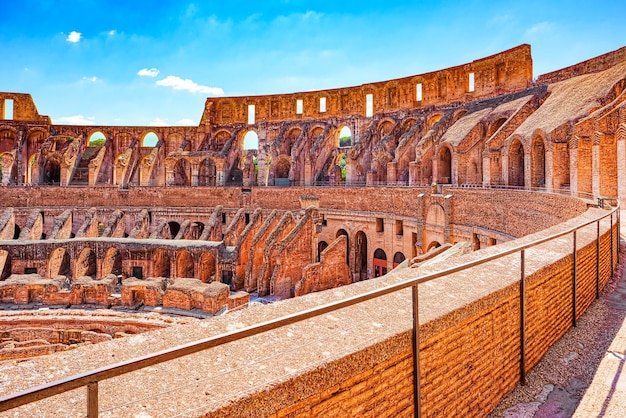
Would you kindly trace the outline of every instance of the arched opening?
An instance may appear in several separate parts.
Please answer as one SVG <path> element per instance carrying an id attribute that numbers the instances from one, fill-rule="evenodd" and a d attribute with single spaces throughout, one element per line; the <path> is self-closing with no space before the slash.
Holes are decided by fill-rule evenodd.
<path id="1" fill-rule="evenodd" d="M 522 143 L 516 138 L 511 144 L 509 151 L 509 186 L 524 186 L 525 184 L 524 179 L 525 175 L 524 170 L 524 151 Z"/>
<path id="2" fill-rule="evenodd" d="M 154 251 L 153 256 L 153 277 L 161 277 L 168 278 L 171 276 L 170 269 L 170 259 L 168 254 L 166 250 L 159 248 Z"/>
<path id="3" fill-rule="evenodd" d="M 321 253 L 328 247 L 328 243 L 324 241 L 320 241 L 318 244 L 317 261 L 318 262 L 320 262 L 321 258 Z"/>
<path id="4" fill-rule="evenodd" d="M 153 132 L 148 132 L 143 138 L 142 143 L 142 147 L 155 147 L 157 144 L 159 140 L 158 136 Z"/>
<path id="5" fill-rule="evenodd" d="M 347 153 L 340 153 L 337 157 L 336 161 L 336 165 L 338 166 L 340 171 L 341 181 L 345 181 L 346 179 L 347 167 Z"/>
<path id="6" fill-rule="evenodd" d="M 379 248 L 375 250 L 373 259 L 374 277 L 380 277 L 387 274 L 387 260 L 386 253 L 381 249 Z"/>
<path id="7" fill-rule="evenodd" d="M 212 253 L 207 252 L 202 254 L 199 263 L 199 279 L 203 282 L 207 283 L 211 282 L 215 280 L 216 268 L 216 260 Z"/>
<path id="8" fill-rule="evenodd" d="M 51 159 L 48 159 L 45 164 L 44 168 L 43 179 L 43 184 L 60 184 L 60 178 L 61 170 L 59 162 Z"/>
<path id="9" fill-rule="evenodd" d="M 191 165 L 186 159 L 180 158 L 177 162 L 174 168 L 173 177 L 173 185 L 182 186 L 187 186 L 191 185 Z"/>
<path id="10" fill-rule="evenodd" d="M 433 241 L 428 245 L 427 250 L 428 251 L 429 251 L 434 248 L 440 247 L 442 245 L 437 241 Z"/>
<path id="11" fill-rule="evenodd" d="M 193 222 L 190 226 L 188 233 L 185 235 L 185 239 L 196 240 L 200 238 L 203 232 L 204 228 L 204 224 L 201 222 Z"/>
<path id="12" fill-rule="evenodd" d="M 104 145 L 106 141 L 106 137 L 105 136 L 102 132 L 98 131 L 96 131 L 90 135 L 88 143 L 88 146 L 93 147 L 100 147 Z"/>
<path id="13" fill-rule="evenodd" d="M 78 257 L 76 261 L 75 270 L 75 277 L 80 278 L 78 277 L 90 276 L 92 277 L 96 275 L 96 256 L 92 249 L 87 247 L 80 252 Z"/>
<path id="14" fill-rule="evenodd" d="M 180 225 L 178 222 L 174 221 L 170 221 L 169 223 L 168 221 L 169 230 L 170 228 L 171 239 L 174 239 L 178 234 L 180 230 Z"/>
<path id="15" fill-rule="evenodd" d="M 21 229 L 16 223 L 14 226 L 14 232 L 13 239 L 18 240 L 21 233 Z"/>
<path id="16" fill-rule="evenodd" d="M 176 278 L 194 278 L 194 260 L 192 255 L 188 250 L 182 250 L 177 253 L 176 260 Z"/>
<path id="17" fill-rule="evenodd" d="M 401 252 L 397 252 L 394 254 L 393 263 L 393 268 L 395 268 L 400 264 L 406 259 L 403 253 Z"/>
<path id="18" fill-rule="evenodd" d="M 275 186 L 289 186 L 289 174 L 291 167 L 291 163 L 288 157 L 285 156 L 279 159 L 275 164 Z"/>
<path id="19" fill-rule="evenodd" d="M 53 278 L 59 276 L 70 276 L 70 257 L 65 248 L 56 248 L 52 253 L 49 260 L 48 269 L 48 277 Z"/>
<path id="20" fill-rule="evenodd" d="M 535 137 L 532 144 L 531 151 L 531 187 L 545 187 L 545 148 L 544 143 L 541 137 Z"/>
<path id="21" fill-rule="evenodd" d="M 339 130 L 338 145 L 340 147 L 348 147 L 352 145 L 352 135 L 351 130 L 348 126 L 344 126 Z"/>
<path id="22" fill-rule="evenodd" d="M 368 279 L 367 264 L 368 255 L 367 248 L 367 238 L 366 234 L 362 231 L 358 231 L 355 238 L 356 246 L 355 251 L 356 255 L 355 260 L 355 272 L 357 275 L 359 281 Z"/>
<path id="23" fill-rule="evenodd" d="M 118 249 L 112 247 L 106 250 L 102 263 L 102 276 L 105 277 L 110 274 L 118 276 L 122 274 L 122 262 L 121 255 Z"/>
<path id="24" fill-rule="evenodd" d="M 346 264 L 350 265 L 349 264 L 350 244 L 350 242 L 348 232 L 344 229 L 339 229 L 336 234 L 336 238 L 337 238 L 341 236 L 345 236 L 346 238 Z"/>
<path id="25" fill-rule="evenodd" d="M 439 151 L 439 155 L 438 162 L 439 162 L 438 169 L 438 177 L 437 182 L 440 184 L 450 184 L 452 176 L 451 163 L 451 153 L 448 147 L 443 146 Z"/>
<path id="26" fill-rule="evenodd" d="M 257 150 L 258 148 L 258 136 L 256 132 L 254 131 L 249 131 L 244 135 L 243 142 L 243 149 L 246 150 Z"/>
<path id="27" fill-rule="evenodd" d="M 216 167 L 214 163 L 210 158 L 206 158 L 201 162 L 199 166 L 198 177 L 198 186 L 216 186 Z"/>

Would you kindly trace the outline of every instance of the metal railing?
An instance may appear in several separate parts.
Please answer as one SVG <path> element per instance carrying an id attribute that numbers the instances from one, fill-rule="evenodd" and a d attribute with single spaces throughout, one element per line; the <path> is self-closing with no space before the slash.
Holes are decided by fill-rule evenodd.
<path id="1" fill-rule="evenodd" d="M 612 233 L 615 224 L 619 230 L 620 221 L 619 202 L 614 200 L 615 205 L 608 213 L 579 225 L 523 245 L 519 245 L 496 254 L 487 256 L 436 272 L 401 282 L 379 289 L 303 311 L 253 325 L 234 331 L 196 341 L 148 355 L 93 370 L 28 389 L 21 392 L 0 397 L 0 413 L 5 411 L 81 387 L 87 387 L 87 417 L 98 417 L 98 382 L 215 347 L 299 322 L 367 301 L 408 288 L 412 289 L 413 330 L 412 335 L 414 394 L 414 416 L 421 417 L 419 357 L 419 300 L 418 285 L 516 253 L 520 253 L 520 366 L 520 383 L 524 384 L 526 379 L 525 296 L 525 254 L 528 249 L 567 235 L 573 235 L 572 302 L 572 326 L 576 326 L 577 247 L 577 231 L 592 224 L 597 223 L 596 250 L 596 300 L 599 296 L 600 288 L 600 221 L 610 217 L 611 276 L 614 272 L 614 250 L 619 248 L 619 234 Z"/>

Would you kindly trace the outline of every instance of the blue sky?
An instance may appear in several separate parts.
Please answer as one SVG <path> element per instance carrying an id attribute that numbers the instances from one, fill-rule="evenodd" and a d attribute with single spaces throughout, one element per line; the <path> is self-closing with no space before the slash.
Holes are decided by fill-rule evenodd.
<path id="1" fill-rule="evenodd" d="M 385 1 L 319 0 L 196 1 L 138 0 L 131 1 L 67 0 L 18 1 L 0 0 L 0 91 L 31 93 L 40 113 L 51 116 L 54 123 L 79 123 L 101 125 L 198 125 L 206 97 L 217 95 L 233 96 L 284 93 L 342 87 L 418 74 L 461 64 L 525 43 L 532 45 L 535 76 L 626 46 L 625 0 L 579 2 L 573 1 Z"/>

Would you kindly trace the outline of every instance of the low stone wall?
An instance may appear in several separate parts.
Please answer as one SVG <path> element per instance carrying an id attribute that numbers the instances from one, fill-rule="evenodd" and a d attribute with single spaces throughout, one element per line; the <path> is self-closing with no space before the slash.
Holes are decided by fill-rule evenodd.
<path id="1" fill-rule="evenodd" d="M 112 408 L 115 415 L 129 416 L 140 412 L 163 411 L 184 416 L 412 416 L 411 296 L 409 291 L 401 291 L 378 299 L 183 358 L 111 379 L 100 385 L 100 410 Z M 425 417 L 484 416 L 518 383 L 520 374 L 520 300 L 519 295 L 520 255 L 512 255 L 420 285 L 420 353 L 422 412 Z M 444 266 L 430 266 L 425 268 L 396 270 L 387 276 L 266 306 L 254 305 L 247 309 L 190 326 L 185 325 L 143 334 L 139 345 L 131 337 L 73 350 L 72 357 L 60 352 L 48 358 L 59 366 L 55 370 L 47 371 L 41 358 L 26 363 L 0 365 L 0 374 L 8 377 L 1 393 L 10 393 L 31 385 L 18 377 L 28 375 L 39 384 L 145 354 L 297 312 L 434 271 Z M 526 365 L 529 370 L 572 324 L 572 239 L 570 235 L 526 250 Z M 592 224 L 577 232 L 577 316 L 581 315 L 595 297 L 596 265 L 596 225 Z M 519 244 L 531 242 L 595 218 L 606 212 L 591 208 L 585 214 L 540 232 L 447 261 L 445 268 L 503 251 Z M 74 391 L 19 409 L 25 414 L 51 410 L 70 417 L 85 412 L 84 391 Z M 605 286 L 617 261 L 618 225 L 611 232 L 608 219 L 601 223 L 599 269 L 600 289 Z M 133 391 L 123 390 L 132 384 Z"/>

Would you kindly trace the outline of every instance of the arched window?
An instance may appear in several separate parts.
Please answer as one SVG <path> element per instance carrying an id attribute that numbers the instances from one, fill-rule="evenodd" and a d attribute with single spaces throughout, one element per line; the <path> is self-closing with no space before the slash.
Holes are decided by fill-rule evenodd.
<path id="1" fill-rule="evenodd" d="M 346 126 L 342 127 L 339 133 L 339 147 L 344 147 L 353 145 L 352 144 L 352 134 L 350 128 Z"/>
<path id="2" fill-rule="evenodd" d="M 403 253 L 401 252 L 396 252 L 394 255 L 393 264 L 393 268 L 395 268 L 405 260 L 405 257 Z"/>
<path id="3" fill-rule="evenodd" d="M 144 137 L 142 141 L 142 147 L 155 147 L 160 139 L 157 136 L 154 132 L 148 132 Z"/>
<path id="4" fill-rule="evenodd" d="M 387 274 L 387 260 L 386 253 L 380 248 L 375 250 L 374 255 L 373 263 L 374 271 L 374 277 L 379 277 Z"/>
<path id="5" fill-rule="evenodd" d="M 258 136 L 256 132 L 254 131 L 248 131 L 244 136 L 243 145 L 243 149 L 246 150 L 257 150 L 258 148 Z"/>
<path id="6" fill-rule="evenodd" d="M 98 131 L 96 131 L 89 137 L 88 146 L 96 147 L 97 146 L 102 146 L 104 145 L 106 141 L 106 137 L 105 136 L 102 132 Z"/>

